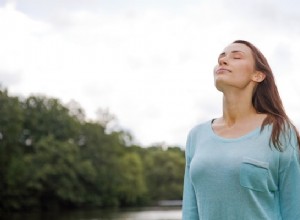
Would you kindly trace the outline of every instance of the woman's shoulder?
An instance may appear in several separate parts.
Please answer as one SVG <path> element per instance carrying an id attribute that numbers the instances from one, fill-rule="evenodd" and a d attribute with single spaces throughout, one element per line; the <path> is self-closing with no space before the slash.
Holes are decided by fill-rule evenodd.
<path id="1" fill-rule="evenodd" d="M 193 126 L 191 130 L 190 129 L 190 133 L 196 132 L 201 130 L 209 128 L 211 125 L 213 120 L 209 120 L 207 121 L 201 122 Z"/>
<path id="2" fill-rule="evenodd" d="M 293 161 L 297 161 L 297 162 L 299 166 L 300 160 L 299 162 L 300 158 L 299 146 L 297 136 L 298 136 L 297 132 L 299 132 L 292 126 L 287 126 L 286 128 L 281 134 L 279 138 L 280 144 L 280 150 L 279 155 L 281 167 L 289 167 L 290 163 Z"/>
<path id="3" fill-rule="evenodd" d="M 299 148 L 298 139 L 298 132 L 296 128 L 291 124 L 286 123 L 284 126 L 284 128 L 281 132 L 280 136 L 279 137 L 279 142 L 282 146 L 281 150 L 284 151 L 292 150 L 292 151 L 296 150 L 296 152 Z"/>
<path id="4" fill-rule="evenodd" d="M 189 132 L 189 136 L 193 136 L 194 135 L 199 134 L 199 132 L 203 132 L 206 131 L 211 128 L 211 124 L 213 120 L 207 120 L 209 121 L 205 121 L 197 124 L 192 127 L 192 128 Z"/>
<path id="5" fill-rule="evenodd" d="M 203 135 L 207 136 L 208 133 L 211 126 L 211 120 L 203 122 L 197 124 L 189 131 L 187 139 L 186 148 L 186 153 L 188 157 L 192 157 L 195 151 L 195 148 L 200 137 L 203 137 Z"/>

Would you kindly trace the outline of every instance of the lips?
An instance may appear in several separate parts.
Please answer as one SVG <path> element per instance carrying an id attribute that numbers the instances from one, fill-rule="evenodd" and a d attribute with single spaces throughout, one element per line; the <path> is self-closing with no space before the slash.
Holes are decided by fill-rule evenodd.
<path id="1" fill-rule="evenodd" d="M 228 69 L 223 67 L 220 67 L 216 69 L 216 72 L 217 74 L 226 72 L 230 72 L 232 71 Z"/>

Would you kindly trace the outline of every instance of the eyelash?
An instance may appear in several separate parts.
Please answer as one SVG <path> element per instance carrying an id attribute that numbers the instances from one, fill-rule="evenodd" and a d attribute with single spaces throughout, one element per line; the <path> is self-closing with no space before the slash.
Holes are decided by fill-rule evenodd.
<path id="1" fill-rule="evenodd" d="M 243 59 L 240 57 L 233 57 L 233 59 Z M 218 63 L 220 63 L 220 59 L 222 58 L 219 58 L 218 61 Z"/>

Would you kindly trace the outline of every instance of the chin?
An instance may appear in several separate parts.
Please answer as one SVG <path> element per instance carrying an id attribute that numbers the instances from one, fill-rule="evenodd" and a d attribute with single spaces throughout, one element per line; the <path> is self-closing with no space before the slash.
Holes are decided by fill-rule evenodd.
<path id="1" fill-rule="evenodd" d="M 223 80 L 219 79 L 215 79 L 215 85 L 216 89 L 222 92 L 224 87 L 226 84 Z"/>
<path id="2" fill-rule="evenodd" d="M 218 91 L 223 92 L 223 85 L 222 87 L 223 84 L 215 82 L 215 86 Z"/>

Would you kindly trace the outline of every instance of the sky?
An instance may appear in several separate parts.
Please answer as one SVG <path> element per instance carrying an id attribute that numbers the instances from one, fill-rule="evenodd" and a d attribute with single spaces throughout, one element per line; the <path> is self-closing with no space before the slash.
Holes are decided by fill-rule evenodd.
<path id="1" fill-rule="evenodd" d="M 190 129 L 199 123 L 221 116 L 222 112 L 222 94 L 215 89 L 213 79 L 213 69 L 217 62 L 217 57 L 228 44 L 237 39 L 248 40 L 258 47 L 267 58 L 273 70 L 278 88 L 286 110 L 293 122 L 300 128 L 300 75 L 299 71 L 300 59 L 300 0 L 254 0 L 250 1 L 222 0 L 197 1 L 193 0 L 63 0 L 0 0 L 0 84 L 9 90 L 9 94 L 24 97 L 32 95 L 42 95 L 52 98 L 58 98 L 65 105 L 76 102 L 84 109 L 87 119 L 96 120 L 98 109 L 107 110 L 116 118 L 114 125 L 131 133 L 136 143 L 146 147 L 155 144 L 177 145 L 184 147 L 187 135 Z"/>

